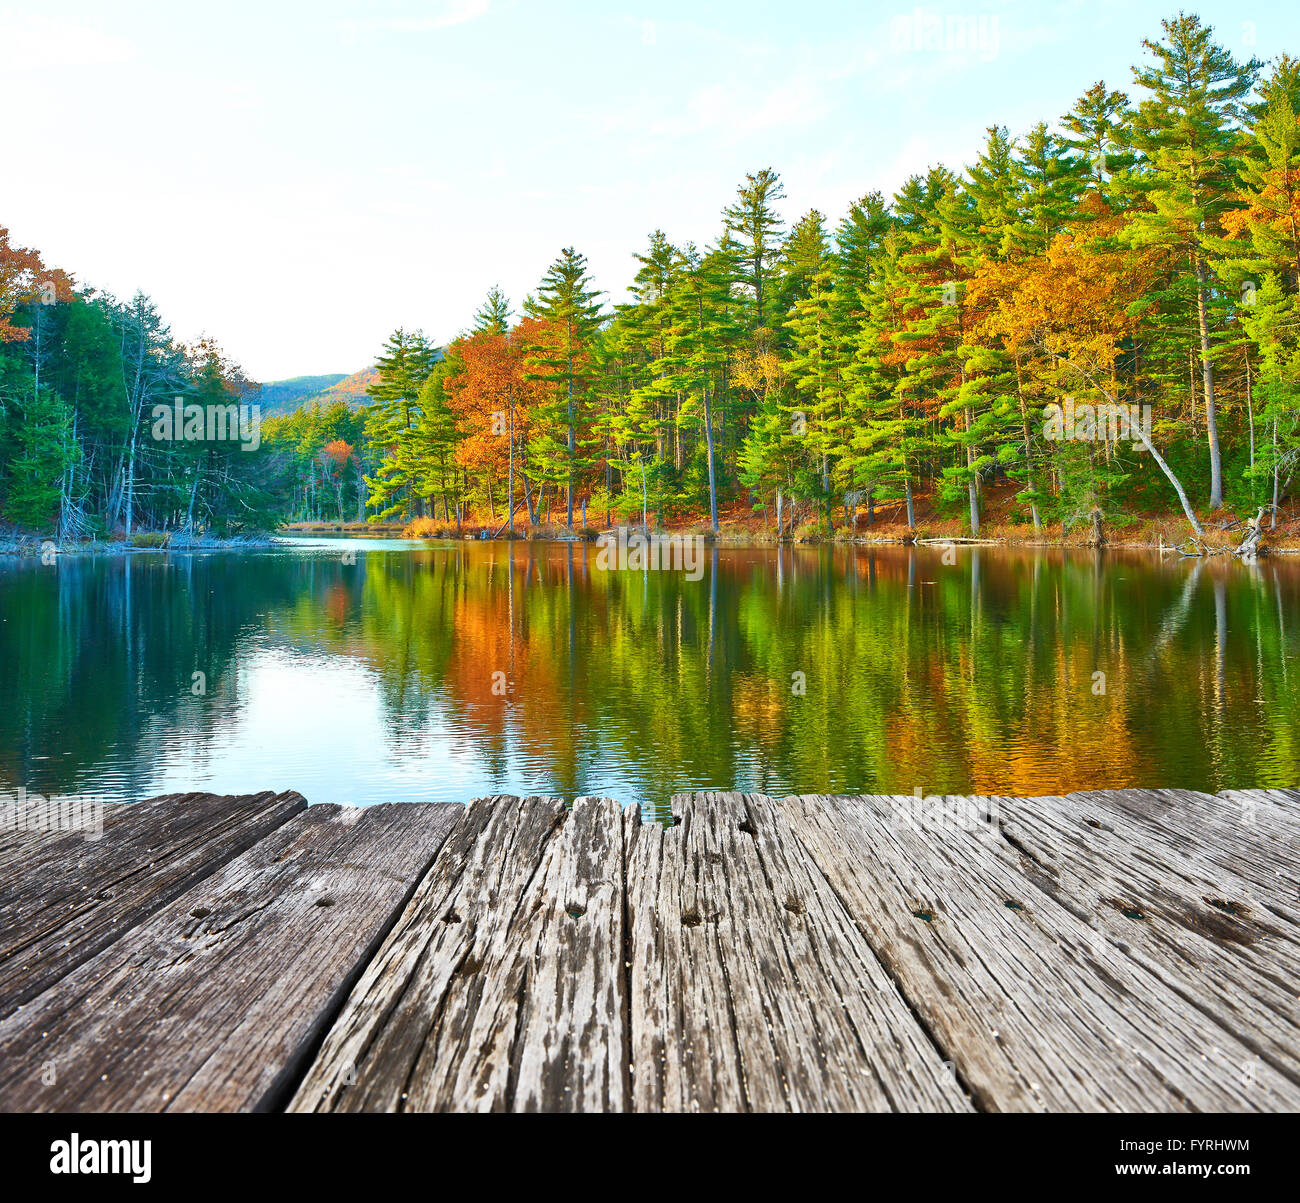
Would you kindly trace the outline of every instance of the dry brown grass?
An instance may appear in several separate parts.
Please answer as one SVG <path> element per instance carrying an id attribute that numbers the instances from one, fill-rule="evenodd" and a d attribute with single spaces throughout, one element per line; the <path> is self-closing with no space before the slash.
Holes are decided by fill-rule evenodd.
<path id="1" fill-rule="evenodd" d="M 414 519 L 406 524 L 402 531 L 402 537 L 409 539 L 435 539 L 458 538 L 454 525 L 450 527 L 427 516 Z"/>

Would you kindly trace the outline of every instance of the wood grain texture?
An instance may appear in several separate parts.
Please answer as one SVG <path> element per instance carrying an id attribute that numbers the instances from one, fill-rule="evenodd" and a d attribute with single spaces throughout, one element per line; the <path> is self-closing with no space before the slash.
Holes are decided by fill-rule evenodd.
<path id="1" fill-rule="evenodd" d="M 462 806 L 315 807 L 304 812 L 298 795 L 179 795 L 113 811 L 101 840 L 0 831 L 0 981 L 21 1003 L 0 1021 L 0 1109 L 41 1110 L 620 1111 L 1294 1110 L 1300 1107 L 1300 794 L 1289 790 L 1197 792 L 1129 790 L 1054 798 L 843 798 L 700 794 L 673 798 L 676 827 L 649 826 L 610 799 L 487 798 Z"/>
<path id="2" fill-rule="evenodd" d="M 0 1108 L 20 1110 L 249 1110 L 275 1106 L 303 1065 L 350 988 L 462 812 L 457 806 L 390 805 L 367 808 L 314 807 L 302 813 L 44 991 L 0 1024 Z"/>
<path id="3" fill-rule="evenodd" d="M 1260 904 L 1247 880 L 1207 854 L 1197 839 L 1167 839 L 1160 826 L 1140 817 L 1148 805 L 1166 806 L 1169 800 L 1134 798 L 1138 790 L 1102 794 L 1084 793 L 1063 797 L 992 800 L 1002 833 L 1023 856 L 1022 865 L 1029 879 L 1163 981 L 1181 1000 L 1238 1039 L 1291 1084 L 1268 1104 L 1300 1106 L 1300 1009 L 1297 1004 L 1300 975 L 1300 926 L 1289 908 Z M 1262 821 L 1247 823 L 1243 855 L 1258 865 L 1278 863 L 1279 834 Z M 1188 831 L 1197 831 L 1196 798 L 1182 820 Z M 1236 1065 L 1239 1074 L 1250 1075 L 1248 1065 Z M 1291 837 L 1300 840 L 1300 825 Z"/>
<path id="4" fill-rule="evenodd" d="M 631 975 L 631 1044 L 635 1107 L 641 1111 L 967 1111 L 971 1105 L 849 914 L 769 798 L 710 793 L 672 799 L 680 824 L 668 829 L 628 822 L 626 833 Z"/>
<path id="5" fill-rule="evenodd" d="M 608 799 L 577 799 L 570 814 L 559 799 L 496 797 L 473 801 L 385 943 L 358 983 L 291 1103 L 291 1110 L 386 1111 L 617 1111 L 626 1108 L 626 978 L 624 972 L 622 818 L 618 804 Z"/>
<path id="6" fill-rule="evenodd" d="M 1070 799 L 1091 801 L 1094 805 L 1129 816 L 1140 823 L 1146 839 L 1155 841 L 1177 855 L 1199 860 L 1216 870 L 1223 870 L 1244 880 L 1259 904 L 1293 915 L 1300 913 L 1300 900 L 1297 896 L 1300 879 L 1300 821 L 1294 801 L 1284 800 L 1295 791 L 1230 791 L 1218 796 L 1187 790 L 1131 790 L 1087 791 L 1069 795 Z"/>
<path id="7" fill-rule="evenodd" d="M 0 832 L 0 1018 L 6 1016 L 180 894 L 233 859 L 307 806 L 300 794 L 267 792 L 244 797 L 225 797 L 208 794 L 167 795 L 128 805 L 106 807 L 100 836 L 89 840 L 83 832 L 43 833 L 15 830 Z"/>
<path id="8" fill-rule="evenodd" d="M 1269 1065 L 1251 1068 L 1254 1051 L 1086 920 L 1079 911 L 1039 885 L 1033 869 L 969 799 L 861 798 L 804 797 L 783 799 L 780 808 L 824 872 L 982 1108 L 993 1110 L 1249 1110 L 1295 1105 L 1294 1084 Z"/>

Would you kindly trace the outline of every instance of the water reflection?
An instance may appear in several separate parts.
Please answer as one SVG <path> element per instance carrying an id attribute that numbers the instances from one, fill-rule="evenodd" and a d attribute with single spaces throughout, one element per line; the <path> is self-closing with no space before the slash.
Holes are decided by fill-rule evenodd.
<path id="1" fill-rule="evenodd" d="M 8 563 L 0 568 L 0 790 L 131 799 L 166 790 L 298 788 L 313 801 L 461 800 L 488 792 L 600 793 L 659 806 L 681 789 L 742 788 L 771 792 L 1032 793 L 1139 785 L 1211 789 L 1300 783 L 1300 720 L 1290 671 L 1300 564 L 1264 561 L 1255 567 L 1133 554 L 962 550 L 949 565 L 937 548 L 713 550 L 700 582 L 667 572 L 602 573 L 585 545 L 459 544 L 433 548 L 320 540 L 261 552 Z"/>

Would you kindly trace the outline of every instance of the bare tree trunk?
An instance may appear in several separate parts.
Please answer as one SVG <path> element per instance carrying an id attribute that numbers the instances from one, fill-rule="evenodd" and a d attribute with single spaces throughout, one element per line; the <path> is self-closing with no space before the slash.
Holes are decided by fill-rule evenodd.
<path id="1" fill-rule="evenodd" d="M 641 463 L 641 473 L 643 488 L 643 529 L 648 533 L 649 529 L 648 524 L 648 487 L 644 456 L 642 456 Z"/>
<path id="2" fill-rule="evenodd" d="M 1246 395 L 1249 423 L 1250 461 L 1250 467 L 1252 474 L 1251 487 L 1253 496 L 1255 489 L 1255 483 L 1253 475 L 1256 459 L 1256 437 L 1253 405 L 1252 384 L 1248 352 L 1245 357 L 1245 373 Z"/>
<path id="3" fill-rule="evenodd" d="M 1197 282 L 1197 303 L 1201 356 L 1202 379 L 1210 456 L 1211 478 L 1210 509 L 1217 509 L 1222 507 L 1222 468 L 1217 423 L 1213 365 L 1210 356 L 1210 343 L 1206 300 L 1207 284 L 1207 269 L 1199 251 L 1195 255 L 1195 267 Z"/>
<path id="4" fill-rule="evenodd" d="M 967 446 L 966 451 L 967 465 L 969 473 L 968 488 L 971 530 L 973 536 L 978 536 L 980 529 L 980 522 L 978 500 L 978 486 L 976 474 L 974 470 L 974 455 L 972 447 Z M 969 434 L 971 426 L 971 417 L 969 407 L 964 412 L 966 430 Z M 964 384 L 965 376 L 963 371 L 962 378 Z"/>
<path id="5" fill-rule="evenodd" d="M 1140 422 L 1130 424 L 1132 431 L 1150 454 L 1172 485 L 1179 499 L 1185 515 L 1197 538 L 1204 538 L 1204 532 L 1188 499 L 1184 488 L 1163 457 L 1155 447 Z M 1095 387 L 1113 406 L 1118 404 L 1117 398 L 1087 372 L 1066 358 L 1055 354 L 1054 359 L 1071 368 Z"/>
<path id="6" fill-rule="evenodd" d="M 711 527 L 712 533 L 716 536 L 719 531 L 715 475 L 713 433 L 711 415 L 710 390 L 706 387 L 704 392 L 706 444 L 707 448 Z"/>
<path id="7" fill-rule="evenodd" d="M 201 472 L 200 465 L 196 462 L 194 480 L 192 486 L 186 516 L 184 530 L 189 534 L 193 534 L 193 513 Z"/>
<path id="8" fill-rule="evenodd" d="M 575 443 L 573 379 L 572 331 L 570 330 L 568 342 L 568 384 L 567 407 L 568 429 L 568 469 L 567 492 L 567 529 L 572 532 L 574 525 L 574 499 Z"/>
<path id="9" fill-rule="evenodd" d="M 509 514 L 508 518 L 509 536 L 512 541 L 515 535 L 514 516 L 515 507 L 514 492 L 515 487 L 514 480 L 514 403 L 513 388 L 509 394 L 509 424 L 508 487 L 509 491 L 508 504 Z"/>
<path id="10" fill-rule="evenodd" d="M 1273 427 L 1273 452 L 1274 458 L 1272 512 L 1270 528 L 1276 529 L 1280 487 L 1280 468 L 1277 456 L 1278 436 L 1278 420 L 1275 416 Z"/>
<path id="11" fill-rule="evenodd" d="M 1091 542 L 1093 546 L 1098 547 L 1104 546 L 1107 542 L 1104 530 L 1102 510 L 1095 504 L 1090 513 L 1093 529 L 1093 533 Z"/>

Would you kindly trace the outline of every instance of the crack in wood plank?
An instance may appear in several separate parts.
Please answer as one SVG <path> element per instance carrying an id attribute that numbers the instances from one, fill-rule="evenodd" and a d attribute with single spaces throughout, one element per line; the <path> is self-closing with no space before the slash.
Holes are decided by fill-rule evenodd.
<path id="1" fill-rule="evenodd" d="M 10 831 L 0 843 L 0 1019 L 12 1012 L 172 900 L 244 852 L 307 807 L 300 794 L 267 792 L 245 797 L 225 797 L 208 794 L 165 795 L 138 803 L 108 807 L 101 837 L 88 842 L 82 833 L 43 834 Z"/>
<path id="2" fill-rule="evenodd" d="M 0 1107 L 18 1110 L 249 1110 L 275 1105 L 286 1078 L 296 1076 L 351 986 L 460 814 L 459 806 L 402 805 L 350 810 L 334 806 L 315 806 L 298 815 L 0 1021 Z M 317 905 L 327 895 L 334 905 Z"/>
<path id="3" fill-rule="evenodd" d="M 290 1104 L 290 1110 L 622 1110 L 626 1101 L 623 947 L 623 874 L 620 807 L 610 799 L 579 798 L 568 815 L 561 799 L 498 797 L 474 800 L 351 997 Z"/>

